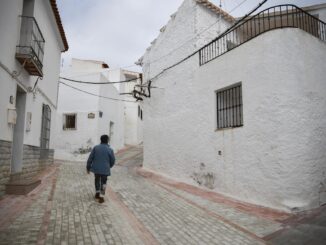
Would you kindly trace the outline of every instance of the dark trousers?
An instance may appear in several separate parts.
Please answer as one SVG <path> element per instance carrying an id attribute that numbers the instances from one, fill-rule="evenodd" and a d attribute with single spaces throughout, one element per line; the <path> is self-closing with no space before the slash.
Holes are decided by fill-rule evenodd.
<path id="1" fill-rule="evenodd" d="M 96 193 L 99 193 L 102 189 L 103 191 L 103 186 L 104 188 L 107 182 L 107 175 L 95 174 L 95 185 Z"/>

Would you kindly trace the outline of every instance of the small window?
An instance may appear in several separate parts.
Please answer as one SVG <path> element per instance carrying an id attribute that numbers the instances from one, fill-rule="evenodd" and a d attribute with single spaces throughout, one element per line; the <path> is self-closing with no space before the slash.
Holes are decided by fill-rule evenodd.
<path id="1" fill-rule="evenodd" d="M 64 122 L 63 129 L 66 130 L 75 130 L 76 128 L 76 116 L 78 115 L 74 114 L 64 114 Z"/>
<path id="2" fill-rule="evenodd" d="M 143 120 L 143 112 L 144 111 L 140 110 L 140 119 Z"/>
<path id="3" fill-rule="evenodd" d="M 242 83 L 238 83 L 222 89 L 216 91 L 217 105 L 217 129 L 237 127 L 243 126 L 243 121 L 242 98 Z"/>

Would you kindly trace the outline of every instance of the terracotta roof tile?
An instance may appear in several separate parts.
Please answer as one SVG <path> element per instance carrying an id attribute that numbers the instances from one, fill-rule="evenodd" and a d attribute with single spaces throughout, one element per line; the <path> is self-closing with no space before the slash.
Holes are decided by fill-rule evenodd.
<path id="1" fill-rule="evenodd" d="M 218 7 L 214 4 L 207 0 L 196 0 L 196 2 L 206 7 L 212 11 L 218 14 L 221 14 L 226 20 L 231 21 L 235 21 L 235 18 L 227 13 L 228 12 L 223 11 L 222 9 Z"/>
<path id="2" fill-rule="evenodd" d="M 60 16 L 60 14 L 57 5 L 56 0 L 50 0 L 50 2 L 53 12 L 55 16 L 56 22 L 61 36 L 64 46 L 64 51 L 67 51 L 69 48 L 65 33 Z"/>

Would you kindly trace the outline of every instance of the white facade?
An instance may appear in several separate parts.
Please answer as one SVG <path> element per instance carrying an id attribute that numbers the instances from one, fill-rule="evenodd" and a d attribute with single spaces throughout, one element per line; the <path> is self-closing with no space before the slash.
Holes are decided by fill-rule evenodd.
<path id="1" fill-rule="evenodd" d="M 19 156 L 18 162 L 14 161 L 10 164 L 12 172 L 19 172 L 23 169 L 22 156 L 22 149 L 23 145 L 27 145 L 40 147 L 41 128 L 42 118 L 42 106 L 47 105 L 51 108 L 51 113 L 55 114 L 57 99 L 57 91 L 61 53 L 67 49 L 64 44 L 50 1 L 44 1 L 40 0 L 30 1 L 16 0 L 18 1 L 1 1 L 0 6 L 0 30 L 2 34 L 0 36 L 0 72 L 1 87 L 0 92 L 0 140 L 12 142 L 14 137 L 14 132 L 16 132 L 16 137 L 19 142 L 13 144 L 14 150 L 14 154 Z M 26 69 L 27 61 L 24 69 L 15 57 L 16 52 L 21 36 L 21 18 L 18 16 L 27 15 L 35 18 L 45 40 L 43 64 L 43 79 L 38 82 L 33 94 L 31 91 L 38 77 L 29 75 Z M 17 114 L 17 122 L 16 126 L 8 123 L 8 109 L 16 110 Z M 26 128 L 26 118 L 27 112 L 31 117 L 30 128 Z M 32 5 L 28 11 L 23 12 L 23 8 L 28 1 Z M 55 121 L 51 120 L 51 133 L 55 126 Z M 50 135 L 50 143 L 49 147 L 52 148 L 52 138 Z"/>
<path id="2" fill-rule="evenodd" d="M 116 87 L 111 84 L 105 84 L 93 85 L 76 83 L 60 79 L 66 84 L 60 84 L 57 117 L 58 124 L 56 129 L 55 150 L 56 148 L 55 159 L 79 160 L 78 159 L 84 160 L 88 155 L 90 149 L 96 144 L 100 143 L 100 136 L 104 134 L 111 136 L 110 143 L 113 149 L 116 151 L 124 147 L 124 132 L 123 125 L 124 121 L 123 114 L 123 103 Z M 70 68 L 60 74 L 62 77 L 83 81 L 99 83 L 110 82 L 104 74 L 108 69 L 102 67 L 104 63 L 95 61 L 88 61 L 73 59 Z M 73 129 L 64 128 L 65 120 L 66 115 L 72 115 L 76 114 L 76 127 Z M 94 96 L 77 90 L 68 86 L 70 86 L 100 96 Z"/>
<path id="3" fill-rule="evenodd" d="M 197 184 L 201 186 L 240 200 L 287 211 L 293 211 L 317 207 L 326 202 L 326 158 L 324 146 L 326 145 L 326 88 L 325 79 L 326 47 L 324 42 L 299 29 L 285 29 L 266 32 L 203 66 L 199 66 L 198 54 L 167 71 L 153 81 L 153 85 L 163 89 L 152 89 L 152 97 L 143 101 L 144 115 L 144 168 L 190 184 Z M 145 54 L 142 60 L 143 64 L 144 81 L 147 81 L 167 67 L 185 57 L 198 48 L 198 42 L 198 27 L 213 22 L 220 17 L 212 14 L 209 18 L 211 12 L 191 0 L 186 0 L 153 45 Z M 242 82 L 243 118 L 244 125 L 242 127 L 217 130 L 216 90 Z M 170 54 L 168 58 L 157 60 L 168 53 L 167 45 L 181 44 L 193 36 L 193 42 L 188 43 L 188 49 L 181 49 Z M 200 39 L 211 40 L 217 35 L 206 31 Z M 196 18 L 191 14 L 194 10 Z"/>
<path id="4" fill-rule="evenodd" d="M 135 101 L 134 96 L 133 98 L 132 92 L 136 85 L 141 85 L 141 77 L 140 79 L 141 74 L 134 72 L 122 69 L 113 69 L 107 71 L 106 75 L 110 82 L 127 81 L 131 81 L 129 82 L 117 84 L 114 84 L 118 90 L 120 94 L 120 98 L 124 100 L 124 141 L 126 145 L 138 145 L 142 143 L 143 139 L 143 123 L 141 118 L 138 112 L 140 107 L 140 102 L 131 103 L 127 101 Z"/>
<path id="5" fill-rule="evenodd" d="M 138 134 L 137 104 L 132 96 L 124 95 L 119 94 L 128 90 L 127 84 L 104 84 L 94 85 L 77 83 L 61 79 L 65 84 L 60 84 L 58 109 L 57 118 L 58 123 L 56 129 L 55 158 L 59 159 L 78 160 L 85 160 L 88 156 L 89 151 L 94 145 L 99 143 L 101 135 L 106 134 L 110 136 L 110 144 L 115 151 L 122 149 L 125 144 L 139 144 L 141 139 L 139 132 Z M 61 73 L 61 77 L 82 81 L 99 83 L 123 81 L 127 79 L 138 78 L 138 73 L 134 74 L 120 69 L 110 71 L 103 62 L 73 59 L 71 67 L 67 70 Z M 76 128 L 72 129 L 64 129 L 65 115 L 76 115 Z M 79 91 L 69 86 L 94 94 L 92 95 Z M 88 114 L 94 114 L 94 118 L 90 118 Z M 100 95 L 101 97 L 93 95 Z"/>

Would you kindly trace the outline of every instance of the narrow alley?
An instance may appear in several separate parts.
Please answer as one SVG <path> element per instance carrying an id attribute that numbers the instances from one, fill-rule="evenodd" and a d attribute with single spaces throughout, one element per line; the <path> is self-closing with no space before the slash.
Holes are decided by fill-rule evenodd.
<path id="1" fill-rule="evenodd" d="M 26 196 L 7 196 L 0 201 L 1 218 L 0 229 L 0 244 L 153 244 L 307 244 L 322 244 L 325 229 L 322 225 L 325 215 L 319 215 L 319 227 L 313 231 L 310 224 L 310 234 L 305 232 L 304 227 L 293 232 L 280 232 L 283 226 L 292 218 L 287 214 L 234 203 L 219 196 L 187 185 L 173 182 L 146 172 L 140 168 L 143 156 L 141 147 L 132 147 L 117 154 L 118 160 L 109 181 L 110 187 L 106 194 L 105 203 L 101 204 L 94 202 L 93 175 L 87 175 L 85 169 L 85 162 L 62 162 L 53 167 L 42 178 L 42 185 Z"/>

